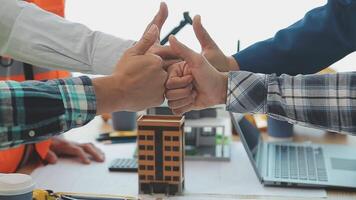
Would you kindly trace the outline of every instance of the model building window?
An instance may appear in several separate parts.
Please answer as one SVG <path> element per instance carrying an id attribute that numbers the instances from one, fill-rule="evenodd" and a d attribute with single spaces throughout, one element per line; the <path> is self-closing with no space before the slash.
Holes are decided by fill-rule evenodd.
<path id="1" fill-rule="evenodd" d="M 179 171 L 179 167 L 178 166 L 174 166 L 173 169 L 173 171 Z"/>
<path id="2" fill-rule="evenodd" d="M 145 165 L 140 165 L 139 168 L 141 170 L 145 170 Z"/>
<path id="3" fill-rule="evenodd" d="M 171 176 L 165 176 L 165 180 L 170 181 L 171 181 Z"/>
<path id="4" fill-rule="evenodd" d="M 169 166 L 165 166 L 165 170 L 167 171 L 171 171 L 171 167 Z"/>
<path id="5" fill-rule="evenodd" d="M 147 136 L 147 140 L 153 140 L 153 136 Z"/>
<path id="6" fill-rule="evenodd" d="M 148 168 L 146 169 L 150 170 L 154 170 L 154 167 L 151 165 L 150 165 L 146 167 Z"/>
<path id="7" fill-rule="evenodd" d="M 165 141 L 171 141 L 171 137 L 169 136 L 165 136 Z"/>
<path id="8" fill-rule="evenodd" d="M 179 157 L 178 156 L 174 156 L 173 159 L 173 161 L 179 161 Z"/>
<path id="9" fill-rule="evenodd" d="M 179 137 L 178 136 L 174 136 L 173 139 L 173 141 L 179 141 Z"/>
<path id="10" fill-rule="evenodd" d="M 171 151 L 171 147 L 169 146 L 165 146 L 165 151 Z"/>
<path id="11" fill-rule="evenodd" d="M 179 147 L 178 146 L 174 146 L 173 149 L 173 151 L 178 152 L 179 151 Z"/>
<path id="12" fill-rule="evenodd" d="M 165 156 L 165 161 L 171 161 L 171 157 L 169 156 Z"/>
<path id="13" fill-rule="evenodd" d="M 173 181 L 179 181 L 179 177 L 178 176 L 174 176 L 173 179 Z"/>
<path id="14" fill-rule="evenodd" d="M 139 140 L 145 140 L 146 139 L 144 135 L 140 135 L 139 138 Z"/>
<path id="15" fill-rule="evenodd" d="M 148 145 L 147 148 L 147 150 L 153 150 L 153 146 L 152 145 Z"/>
<path id="16" fill-rule="evenodd" d="M 154 160 L 154 157 L 152 155 L 148 155 L 147 158 L 147 160 Z"/>
<path id="17" fill-rule="evenodd" d="M 145 146 L 143 145 L 139 145 L 139 149 L 141 150 L 145 150 Z"/>
<path id="18" fill-rule="evenodd" d="M 141 180 L 145 180 L 146 176 L 145 178 L 145 175 L 140 175 L 139 178 Z"/>
<path id="19" fill-rule="evenodd" d="M 146 158 L 146 156 L 144 155 L 140 155 L 139 158 L 139 160 L 145 160 Z"/>
<path id="20" fill-rule="evenodd" d="M 148 180 L 153 180 L 153 176 L 151 175 L 149 175 L 148 178 Z"/>

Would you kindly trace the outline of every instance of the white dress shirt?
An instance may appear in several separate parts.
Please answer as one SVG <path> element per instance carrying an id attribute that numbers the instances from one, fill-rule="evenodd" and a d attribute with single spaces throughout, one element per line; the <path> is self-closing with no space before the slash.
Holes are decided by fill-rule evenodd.
<path id="1" fill-rule="evenodd" d="M 62 18 L 38 8 L 37 6 L 23 1 L 13 0 L 0 0 L 0 55 L 4 55 L 9 56 L 17 60 L 39 66 L 85 73 L 96 74 L 110 74 L 114 70 L 116 63 L 126 49 L 132 46 L 134 41 L 123 39 L 97 31 L 93 31 L 81 24 L 70 22 Z"/>

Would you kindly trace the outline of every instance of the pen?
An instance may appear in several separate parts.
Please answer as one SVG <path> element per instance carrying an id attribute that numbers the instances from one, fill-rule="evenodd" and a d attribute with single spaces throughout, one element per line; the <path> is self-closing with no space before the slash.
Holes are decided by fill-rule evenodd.
<path id="1" fill-rule="evenodd" d="M 103 136 L 99 136 L 96 140 L 98 141 L 113 140 L 123 140 L 130 139 L 134 139 L 138 138 L 135 136 L 131 136 L 119 137 L 115 136 L 117 137 L 108 137 L 104 136 L 103 138 Z"/>
<path id="2" fill-rule="evenodd" d="M 116 198 L 112 197 L 108 197 L 88 196 L 72 195 L 61 195 L 61 199 L 64 200 L 128 200 L 133 198 L 124 198 L 118 197 Z"/>
<path id="3" fill-rule="evenodd" d="M 120 137 L 135 136 L 137 136 L 137 131 L 112 131 L 114 132 L 109 132 L 101 133 L 100 136 L 109 137 L 107 136 L 112 137 L 116 137 L 114 136 Z"/>
<path id="4" fill-rule="evenodd" d="M 64 195 L 62 195 L 61 198 L 61 200 L 79 200 L 81 199 L 74 198 Z"/>
<path id="5" fill-rule="evenodd" d="M 113 140 L 121 140 L 132 139 L 136 139 L 137 137 L 137 132 L 135 131 L 115 131 L 117 132 L 113 132 L 103 133 L 98 136 L 99 137 L 95 139 L 98 141 Z"/>
<path id="6" fill-rule="evenodd" d="M 112 140 L 102 140 L 102 143 L 105 144 L 113 144 L 128 143 L 132 143 L 136 142 L 136 138 L 132 139 L 128 139 Z"/>

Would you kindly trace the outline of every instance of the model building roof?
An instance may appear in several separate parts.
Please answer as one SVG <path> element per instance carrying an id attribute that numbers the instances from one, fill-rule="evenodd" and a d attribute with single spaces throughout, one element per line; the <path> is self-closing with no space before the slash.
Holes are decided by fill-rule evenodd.
<path id="1" fill-rule="evenodd" d="M 160 115 L 143 115 L 138 118 L 138 126 L 164 126 L 177 127 L 181 126 L 184 122 L 184 116 L 178 116 Z"/>

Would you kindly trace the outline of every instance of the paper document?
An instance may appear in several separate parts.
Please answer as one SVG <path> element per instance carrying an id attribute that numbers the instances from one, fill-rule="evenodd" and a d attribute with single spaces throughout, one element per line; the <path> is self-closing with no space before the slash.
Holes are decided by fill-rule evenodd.
<path id="1" fill-rule="evenodd" d="M 248 195 L 259 196 L 299 197 L 311 198 L 314 197 L 326 197 L 326 192 L 322 189 L 308 189 L 288 188 L 266 187 L 261 185 L 255 174 L 244 149 L 240 142 L 232 144 L 232 155 L 231 162 L 185 161 L 185 171 L 186 177 L 184 194 L 192 197 L 201 195 L 212 196 L 216 195 L 225 199 Z M 36 169 L 32 174 L 38 188 L 47 189 L 60 192 L 101 193 L 102 194 L 127 195 L 138 196 L 138 184 L 137 173 L 111 172 L 108 171 L 108 166 L 111 161 L 116 158 L 130 157 L 134 154 L 135 144 L 119 144 L 115 145 L 98 145 L 106 154 L 106 163 L 93 163 L 90 165 L 84 165 L 68 159 L 62 159 L 55 165 L 50 165 Z"/>

